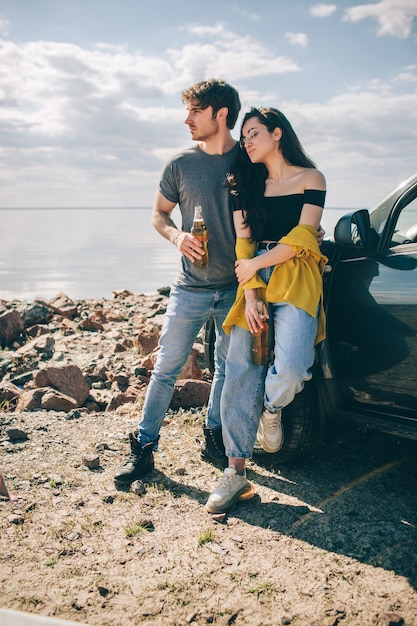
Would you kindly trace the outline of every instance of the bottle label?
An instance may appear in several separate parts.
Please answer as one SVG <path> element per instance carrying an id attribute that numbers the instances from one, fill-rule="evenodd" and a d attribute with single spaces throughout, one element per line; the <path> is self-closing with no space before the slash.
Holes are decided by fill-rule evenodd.
<path id="1" fill-rule="evenodd" d="M 191 234 L 199 240 L 202 244 L 204 253 L 202 257 L 198 259 L 195 259 L 193 263 L 197 267 L 204 267 L 208 265 L 208 233 L 203 219 L 201 213 L 201 207 L 196 207 L 193 225 L 191 229 Z"/>

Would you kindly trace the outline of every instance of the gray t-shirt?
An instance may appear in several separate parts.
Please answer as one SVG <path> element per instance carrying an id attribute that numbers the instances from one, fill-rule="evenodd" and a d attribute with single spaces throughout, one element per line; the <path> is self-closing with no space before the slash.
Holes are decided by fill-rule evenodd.
<path id="1" fill-rule="evenodd" d="M 178 204 L 182 217 L 182 230 L 189 232 L 193 224 L 194 207 L 200 204 L 208 233 L 208 249 L 209 261 L 206 267 L 198 268 L 185 256 L 181 255 L 181 266 L 174 282 L 179 286 L 200 290 L 211 290 L 234 285 L 236 281 L 234 268 L 235 256 L 235 233 L 233 223 L 233 216 L 228 188 L 226 184 L 226 175 L 239 149 L 237 145 L 224 155 L 208 155 L 196 145 L 176 155 L 168 161 L 162 172 L 159 188 L 164 197 L 170 201 Z"/>

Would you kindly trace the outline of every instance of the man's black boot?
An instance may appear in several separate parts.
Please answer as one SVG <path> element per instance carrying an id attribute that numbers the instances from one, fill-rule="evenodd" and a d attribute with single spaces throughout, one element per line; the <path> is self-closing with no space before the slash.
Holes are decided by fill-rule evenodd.
<path id="1" fill-rule="evenodd" d="M 114 478 L 115 482 L 123 484 L 129 484 L 149 473 L 154 469 L 153 449 L 156 442 L 151 442 L 142 446 L 136 439 L 136 433 L 130 433 L 129 437 L 131 449 L 131 453 L 129 458 L 123 466 L 115 473 Z"/>
<path id="2" fill-rule="evenodd" d="M 204 441 L 201 447 L 201 456 L 202 460 L 206 461 L 222 469 L 226 468 L 228 464 L 228 460 L 225 453 L 225 448 L 223 443 L 222 432 L 221 428 L 215 429 L 210 429 L 203 426 L 204 437 Z"/>

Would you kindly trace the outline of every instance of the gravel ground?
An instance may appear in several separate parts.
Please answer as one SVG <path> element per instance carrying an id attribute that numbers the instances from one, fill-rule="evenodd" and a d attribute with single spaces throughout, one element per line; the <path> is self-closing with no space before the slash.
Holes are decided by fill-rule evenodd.
<path id="1" fill-rule="evenodd" d="M 112 474 L 126 458 L 128 433 L 136 427 L 139 407 L 124 405 L 116 411 L 99 413 L 0 413 L 0 469 L 8 489 L 18 500 L 0 500 L 0 606 L 46 616 L 54 616 L 93 626 L 176 625 L 277 625 L 308 626 L 392 624 L 417 625 L 417 443 L 375 433 L 359 434 L 346 442 L 320 446 L 296 464 L 279 467 L 260 460 L 249 463 L 248 476 L 257 489 L 255 499 L 240 504 L 223 519 L 214 519 L 202 506 L 220 478 L 222 472 L 198 458 L 204 414 L 197 410 L 169 412 L 163 429 L 154 471 L 139 486 L 138 493 L 115 488 Z M 28 435 L 26 440 L 10 441 L 9 430 L 18 427 Z"/>

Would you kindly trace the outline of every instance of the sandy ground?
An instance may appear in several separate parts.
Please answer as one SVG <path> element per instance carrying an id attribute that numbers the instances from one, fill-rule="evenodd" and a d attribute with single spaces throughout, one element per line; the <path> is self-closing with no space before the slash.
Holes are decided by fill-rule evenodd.
<path id="1" fill-rule="evenodd" d="M 248 476 L 257 489 L 255 499 L 240 504 L 224 519 L 216 522 L 203 507 L 222 472 L 199 459 L 203 414 L 197 410 L 170 412 L 164 426 L 154 472 L 143 481 L 143 494 L 115 488 L 112 473 L 126 458 L 128 432 L 135 428 L 139 409 L 127 405 L 114 412 L 78 415 L 46 412 L 26 413 L 0 413 L 0 469 L 9 490 L 18 500 L 0 500 L 0 606 L 46 616 L 53 616 L 93 626 L 174 625 L 327 625 L 417 624 L 417 443 L 375 433 L 360 434 L 347 442 L 318 447 L 298 464 L 277 468 L 261 461 L 249 463 Z M 22 428 L 29 438 L 13 443 L 8 439 L 9 428 Z M 91 469 L 85 464 L 98 454 L 98 467 Z"/>

